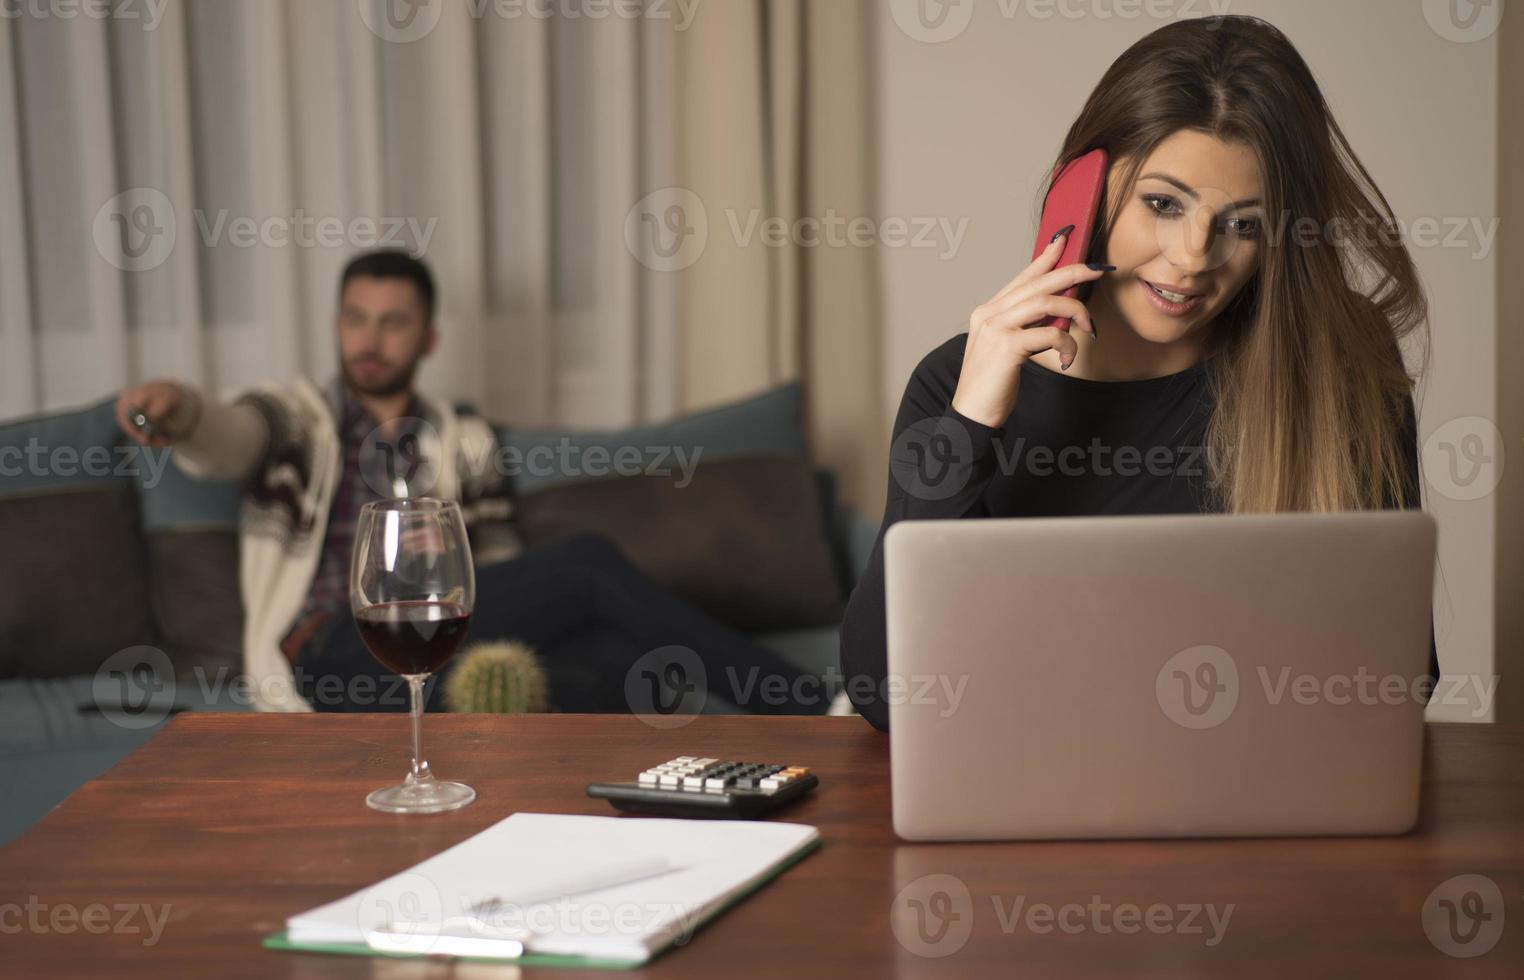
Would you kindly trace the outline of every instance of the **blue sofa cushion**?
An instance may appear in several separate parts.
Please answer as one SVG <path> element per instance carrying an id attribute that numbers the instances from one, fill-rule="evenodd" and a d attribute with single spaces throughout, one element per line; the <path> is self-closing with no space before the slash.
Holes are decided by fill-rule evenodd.
<path id="1" fill-rule="evenodd" d="M 142 522 L 145 533 L 188 531 L 219 531 L 236 532 L 238 526 L 242 489 L 236 481 L 203 480 L 191 477 L 174 464 L 170 458 L 159 472 L 145 467 L 139 471 L 138 484 L 142 513 Z"/>
<path id="2" fill-rule="evenodd" d="M 498 427 L 498 436 L 504 450 L 516 493 L 521 496 L 589 479 L 640 475 L 681 477 L 702 461 L 766 455 L 804 457 L 806 453 L 801 389 L 797 383 L 787 383 L 752 397 L 707 410 L 684 415 L 665 423 L 602 431 Z"/>
<path id="3" fill-rule="evenodd" d="M 114 400 L 106 400 L 79 410 L 25 418 L 0 425 L 0 499 L 85 488 L 106 489 L 132 486 L 138 470 L 166 454 L 162 450 L 150 461 L 136 445 L 127 445 L 114 419 Z"/>

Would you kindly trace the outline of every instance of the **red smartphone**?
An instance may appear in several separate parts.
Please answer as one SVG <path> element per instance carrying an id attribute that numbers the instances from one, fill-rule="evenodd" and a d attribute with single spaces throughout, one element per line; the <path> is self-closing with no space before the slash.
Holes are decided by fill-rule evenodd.
<path id="1" fill-rule="evenodd" d="M 1064 167 L 1050 188 L 1045 200 L 1033 253 L 1033 260 L 1047 248 L 1056 232 L 1067 225 L 1074 225 L 1054 268 L 1085 261 L 1100 217 L 1100 209 L 1109 168 L 1109 156 L 1106 150 L 1097 148 L 1077 158 Z M 1052 316 L 1043 321 L 1042 326 L 1060 326 L 1066 329 L 1070 321 L 1068 317 Z M 1062 291 L 1061 296 L 1074 297 L 1087 283 Z"/>

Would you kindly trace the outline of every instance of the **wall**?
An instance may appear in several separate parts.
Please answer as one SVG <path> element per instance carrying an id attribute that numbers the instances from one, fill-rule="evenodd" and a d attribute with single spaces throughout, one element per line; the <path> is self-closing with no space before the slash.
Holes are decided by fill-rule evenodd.
<path id="1" fill-rule="evenodd" d="M 1524 434 L 1524 318 L 1524 284 L 1517 275 L 1497 277 L 1498 343 L 1494 382 L 1498 393 L 1498 426 L 1507 436 L 1504 452 L 1515 452 L 1513 468 L 1501 463 L 1502 479 L 1494 498 L 1497 524 L 1495 649 L 1497 656 L 1497 672 L 1515 681 L 1500 688 L 1498 721 L 1524 723 L 1524 688 L 1518 681 L 1524 674 L 1524 592 L 1524 453 L 1519 453 Z M 1497 252 L 1497 269 L 1524 270 L 1524 190 L 1516 179 L 1511 183 L 1501 179 L 1504 174 L 1524 175 L 1524 20 L 1516 13 L 1503 21 L 1498 32 L 1499 55 L 1498 122 L 1499 129 L 1498 212 L 1501 219 Z"/>

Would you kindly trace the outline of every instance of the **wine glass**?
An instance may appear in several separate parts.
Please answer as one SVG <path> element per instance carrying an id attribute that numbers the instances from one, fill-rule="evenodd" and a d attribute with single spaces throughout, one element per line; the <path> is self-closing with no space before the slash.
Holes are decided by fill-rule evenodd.
<path id="1" fill-rule="evenodd" d="M 350 603 L 363 643 L 382 665 L 409 681 L 413 742 L 412 769 L 401 784 L 370 792 L 365 802 L 374 809 L 400 813 L 430 813 L 456 809 L 474 801 L 476 792 L 465 784 L 436 779 L 421 754 L 421 737 L 424 684 L 454 653 L 467 632 L 474 603 L 474 566 L 459 504 L 430 498 L 407 498 L 373 501 L 362 506 L 356 530 L 350 577 Z"/>

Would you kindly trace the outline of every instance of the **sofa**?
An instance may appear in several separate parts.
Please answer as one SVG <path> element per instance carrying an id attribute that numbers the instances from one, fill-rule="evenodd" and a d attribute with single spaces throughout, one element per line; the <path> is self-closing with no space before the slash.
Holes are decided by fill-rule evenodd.
<path id="1" fill-rule="evenodd" d="M 171 463 L 169 451 L 138 448 L 118 432 L 110 399 L 87 407 L 0 424 L 0 539 L 9 546 L 0 570 L 0 776 L 8 790 L 0 815 L 0 842 L 11 839 L 60 800 L 150 738 L 170 714 L 184 710 L 249 711 L 247 689 L 240 685 L 242 611 L 237 584 L 237 485 L 190 479 Z M 530 546 L 562 534 L 589 531 L 608 535 L 648 573 L 809 673 L 825 676 L 837 664 L 839 613 L 871 551 L 878 526 L 836 497 L 834 473 L 809 463 L 799 387 L 791 383 L 739 401 L 656 425 L 597 432 L 495 426 L 502 449 L 498 461 L 513 482 L 521 528 Z M 736 710 L 712 699 L 702 711 Z"/>

